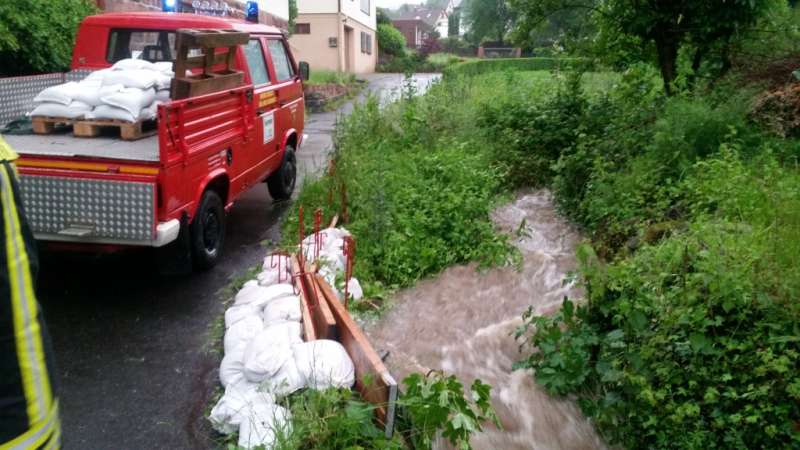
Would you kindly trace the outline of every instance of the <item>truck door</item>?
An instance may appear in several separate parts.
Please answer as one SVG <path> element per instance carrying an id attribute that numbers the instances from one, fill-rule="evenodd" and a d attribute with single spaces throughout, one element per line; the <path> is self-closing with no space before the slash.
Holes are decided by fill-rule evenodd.
<path id="1" fill-rule="evenodd" d="M 276 95 L 276 86 L 272 81 L 268 67 L 263 40 L 259 37 L 253 36 L 243 48 L 249 70 L 250 78 L 254 86 L 253 101 L 253 106 L 256 116 L 255 139 L 246 156 L 247 168 L 251 173 L 247 178 L 257 182 L 262 180 L 270 170 L 281 163 L 277 158 L 280 143 L 280 139 L 276 134 L 277 127 L 275 113 L 278 106 Z"/>
<path id="2" fill-rule="evenodd" d="M 273 77 L 277 95 L 278 107 L 276 119 L 278 124 L 278 129 L 284 131 L 294 129 L 301 133 L 303 128 L 304 114 L 302 82 L 287 48 L 285 40 L 281 36 L 270 37 L 264 38 L 269 53 L 273 72 Z"/>

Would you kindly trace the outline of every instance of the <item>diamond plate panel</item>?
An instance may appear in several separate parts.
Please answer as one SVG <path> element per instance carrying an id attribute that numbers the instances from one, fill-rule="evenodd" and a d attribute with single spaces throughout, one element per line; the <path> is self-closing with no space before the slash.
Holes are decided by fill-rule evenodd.
<path id="1" fill-rule="evenodd" d="M 149 183 L 84 179 L 64 177 L 21 175 L 21 190 L 28 219 L 35 233 L 56 234 L 66 229 L 78 227 L 93 230 L 87 237 L 131 241 L 153 240 L 154 236 L 154 185 Z"/>
<path id="2" fill-rule="evenodd" d="M 46 88 L 69 81 L 79 81 L 86 77 L 92 71 L 82 69 L 64 73 L 56 73 L 26 76 L 0 78 L 0 126 L 5 124 L 12 120 L 24 115 L 33 110 L 34 106 L 33 100 L 37 94 Z"/>

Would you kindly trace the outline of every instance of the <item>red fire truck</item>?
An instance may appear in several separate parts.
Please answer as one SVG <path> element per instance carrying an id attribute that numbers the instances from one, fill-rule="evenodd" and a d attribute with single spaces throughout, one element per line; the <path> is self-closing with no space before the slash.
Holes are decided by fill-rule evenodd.
<path id="1" fill-rule="evenodd" d="M 79 27 L 72 59 L 72 73 L 102 69 L 133 55 L 151 55 L 161 61 L 173 61 L 177 29 L 229 29 L 249 33 L 249 43 L 236 47 L 235 68 L 244 72 L 244 85 L 222 91 L 169 102 L 158 106 L 156 135 L 132 141 L 111 137 L 79 138 L 68 132 L 44 135 L 8 135 L 3 138 L 21 155 L 17 162 L 26 212 L 37 239 L 55 246 L 103 251 L 136 246 L 159 247 L 159 258 L 201 269 L 212 267 L 220 258 L 225 234 L 226 212 L 244 191 L 264 181 L 276 201 L 290 198 L 297 178 L 295 153 L 302 142 L 304 119 L 303 78 L 307 78 L 308 64 L 296 62 L 284 37 L 277 28 L 224 18 L 183 14 L 151 13 L 114 13 L 87 17 Z"/>

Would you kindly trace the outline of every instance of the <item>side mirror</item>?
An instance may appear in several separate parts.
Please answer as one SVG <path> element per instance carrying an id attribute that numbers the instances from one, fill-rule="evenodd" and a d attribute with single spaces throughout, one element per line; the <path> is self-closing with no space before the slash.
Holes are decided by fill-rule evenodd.
<path id="1" fill-rule="evenodd" d="M 298 65 L 299 65 L 299 70 L 300 76 L 303 81 L 307 81 L 309 80 L 310 72 L 310 68 L 308 62 L 302 61 L 300 61 Z"/>

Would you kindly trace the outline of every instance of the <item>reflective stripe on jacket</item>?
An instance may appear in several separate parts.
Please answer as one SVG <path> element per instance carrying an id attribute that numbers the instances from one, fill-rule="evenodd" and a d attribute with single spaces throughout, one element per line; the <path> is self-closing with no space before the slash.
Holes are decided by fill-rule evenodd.
<path id="1" fill-rule="evenodd" d="M 52 377 L 53 364 L 49 338 L 34 291 L 34 280 L 38 266 L 33 235 L 25 220 L 15 172 L 7 159 L 0 162 L 0 232 L 3 236 L 2 254 L 0 258 L 0 450 L 60 448 L 60 426 L 57 400 Z M 9 156 L 4 149 L 5 143 L 0 140 L 0 158 Z"/>

